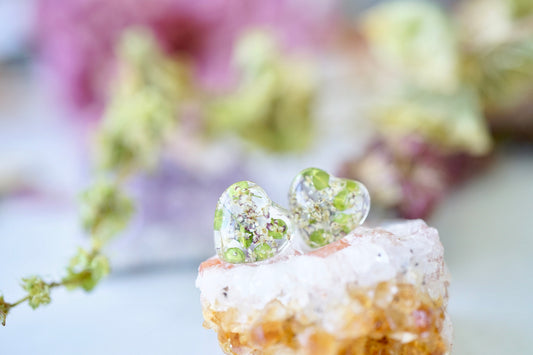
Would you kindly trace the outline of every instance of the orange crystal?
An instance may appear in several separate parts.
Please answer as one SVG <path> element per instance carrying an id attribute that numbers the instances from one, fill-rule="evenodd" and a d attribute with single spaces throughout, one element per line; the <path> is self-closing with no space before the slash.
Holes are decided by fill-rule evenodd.
<path id="1" fill-rule="evenodd" d="M 227 354 L 242 355 L 246 354 L 261 355 L 288 354 L 319 355 L 394 355 L 420 355 L 424 354 L 441 355 L 449 353 L 449 345 L 442 335 L 445 316 L 445 308 L 442 301 L 433 301 L 428 295 L 418 292 L 413 285 L 382 282 L 373 288 L 348 287 L 349 302 L 343 310 L 346 319 L 345 326 L 334 333 L 330 333 L 315 322 L 306 319 L 277 301 L 273 301 L 263 310 L 259 310 L 252 322 L 244 324 L 239 323 L 239 309 L 233 309 L 223 312 L 214 312 L 204 306 L 205 327 L 216 330 L 222 349 Z"/>
<path id="2" fill-rule="evenodd" d="M 221 347 L 226 354 L 243 355 L 394 355 L 445 355 L 451 352 L 451 324 L 446 312 L 447 292 L 449 277 L 444 260 L 444 251 L 436 230 L 419 220 L 403 222 L 383 228 L 358 228 L 344 238 L 319 249 L 306 253 L 297 250 L 259 264 L 228 265 L 215 257 L 202 263 L 197 281 L 201 294 L 205 328 L 216 330 Z"/>

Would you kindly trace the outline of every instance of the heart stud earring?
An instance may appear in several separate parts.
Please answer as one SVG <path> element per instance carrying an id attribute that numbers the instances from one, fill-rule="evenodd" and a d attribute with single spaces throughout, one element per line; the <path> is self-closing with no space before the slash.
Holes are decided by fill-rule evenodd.
<path id="1" fill-rule="evenodd" d="M 308 168 L 299 173 L 292 182 L 289 193 L 289 202 L 292 221 L 307 245 L 312 248 L 317 248 L 328 244 L 344 237 L 351 231 L 364 222 L 370 210 L 370 197 L 367 189 L 362 183 L 353 180 L 337 178 L 320 169 L 314 168 Z"/>
<path id="2" fill-rule="evenodd" d="M 219 258 L 230 263 L 248 263 L 262 261 L 279 254 L 287 245 L 293 233 L 288 211 L 279 206 L 270 199 L 264 190 L 253 182 L 241 181 L 230 186 L 221 196 L 218 201 L 215 213 L 214 228 L 215 247 Z"/>

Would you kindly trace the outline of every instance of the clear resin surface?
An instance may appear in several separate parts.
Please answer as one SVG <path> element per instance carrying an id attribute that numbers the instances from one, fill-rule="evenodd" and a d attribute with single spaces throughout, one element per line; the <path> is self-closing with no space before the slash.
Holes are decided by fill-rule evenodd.
<path id="1" fill-rule="evenodd" d="M 288 211 L 279 206 L 272 201 L 263 189 L 254 183 L 247 181 L 242 181 L 232 185 L 223 193 L 218 202 L 215 213 L 214 228 L 215 245 L 218 256 L 223 260 L 230 263 L 238 263 L 262 261 L 280 253 L 285 247 L 291 237 L 290 221 Z"/>
<path id="2" fill-rule="evenodd" d="M 290 188 L 289 199 L 292 220 L 298 229 L 303 240 L 312 248 L 318 248 L 338 240 L 363 223 L 370 209 L 370 196 L 365 186 L 357 181 L 346 179 L 337 178 L 320 169 L 309 167 L 296 176 Z"/>

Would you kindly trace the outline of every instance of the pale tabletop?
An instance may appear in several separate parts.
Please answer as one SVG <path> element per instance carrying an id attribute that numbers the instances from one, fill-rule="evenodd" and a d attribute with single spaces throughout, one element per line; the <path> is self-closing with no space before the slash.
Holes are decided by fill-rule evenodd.
<path id="1" fill-rule="evenodd" d="M 450 194 L 428 223 L 439 229 L 452 277 L 449 308 L 455 330 L 455 354 L 520 354 L 533 353 L 532 328 L 533 308 L 530 303 L 533 281 L 533 150 L 515 147 L 500 150 L 488 171 Z M 0 330 L 0 354 L 180 354 L 205 355 L 220 354 L 214 332 L 203 329 L 198 290 L 194 286 L 197 262 L 177 263 L 163 267 L 128 272 L 119 270 L 90 294 L 79 292 L 54 291 L 52 304 L 34 311 L 25 306 L 16 308 L 9 317 L 7 326 Z M 43 205 L 17 201 L 0 202 L 0 287 L 6 296 L 17 297 L 21 294 L 18 284 L 20 276 L 37 272 L 44 275 L 59 276 L 66 261 L 80 241 L 74 202 L 68 200 L 61 203 Z M 53 119 L 46 123 L 37 117 L 52 116 L 53 112 L 31 86 L 17 81 L 1 87 L 0 124 L 0 157 L 4 166 L 6 161 L 42 172 L 42 185 L 64 187 L 66 196 L 74 194 L 79 166 L 63 166 L 53 161 L 77 159 L 69 148 L 74 139 Z M 15 151 L 20 159 L 13 163 Z"/>

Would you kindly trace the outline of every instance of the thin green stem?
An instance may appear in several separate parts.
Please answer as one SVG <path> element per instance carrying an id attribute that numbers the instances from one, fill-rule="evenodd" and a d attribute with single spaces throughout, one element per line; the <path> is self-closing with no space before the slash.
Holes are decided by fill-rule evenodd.
<path id="1" fill-rule="evenodd" d="M 29 300 L 30 296 L 28 295 L 24 297 L 15 302 L 11 303 L 6 303 L 10 310 L 11 309 Z M 66 285 L 62 282 L 51 282 L 46 285 L 50 288 L 54 288 Z"/>
<path id="2" fill-rule="evenodd" d="M 29 300 L 30 295 L 28 295 L 13 303 L 7 303 L 7 304 L 10 309 L 17 306 L 18 305 L 25 302 L 25 301 Z"/>

